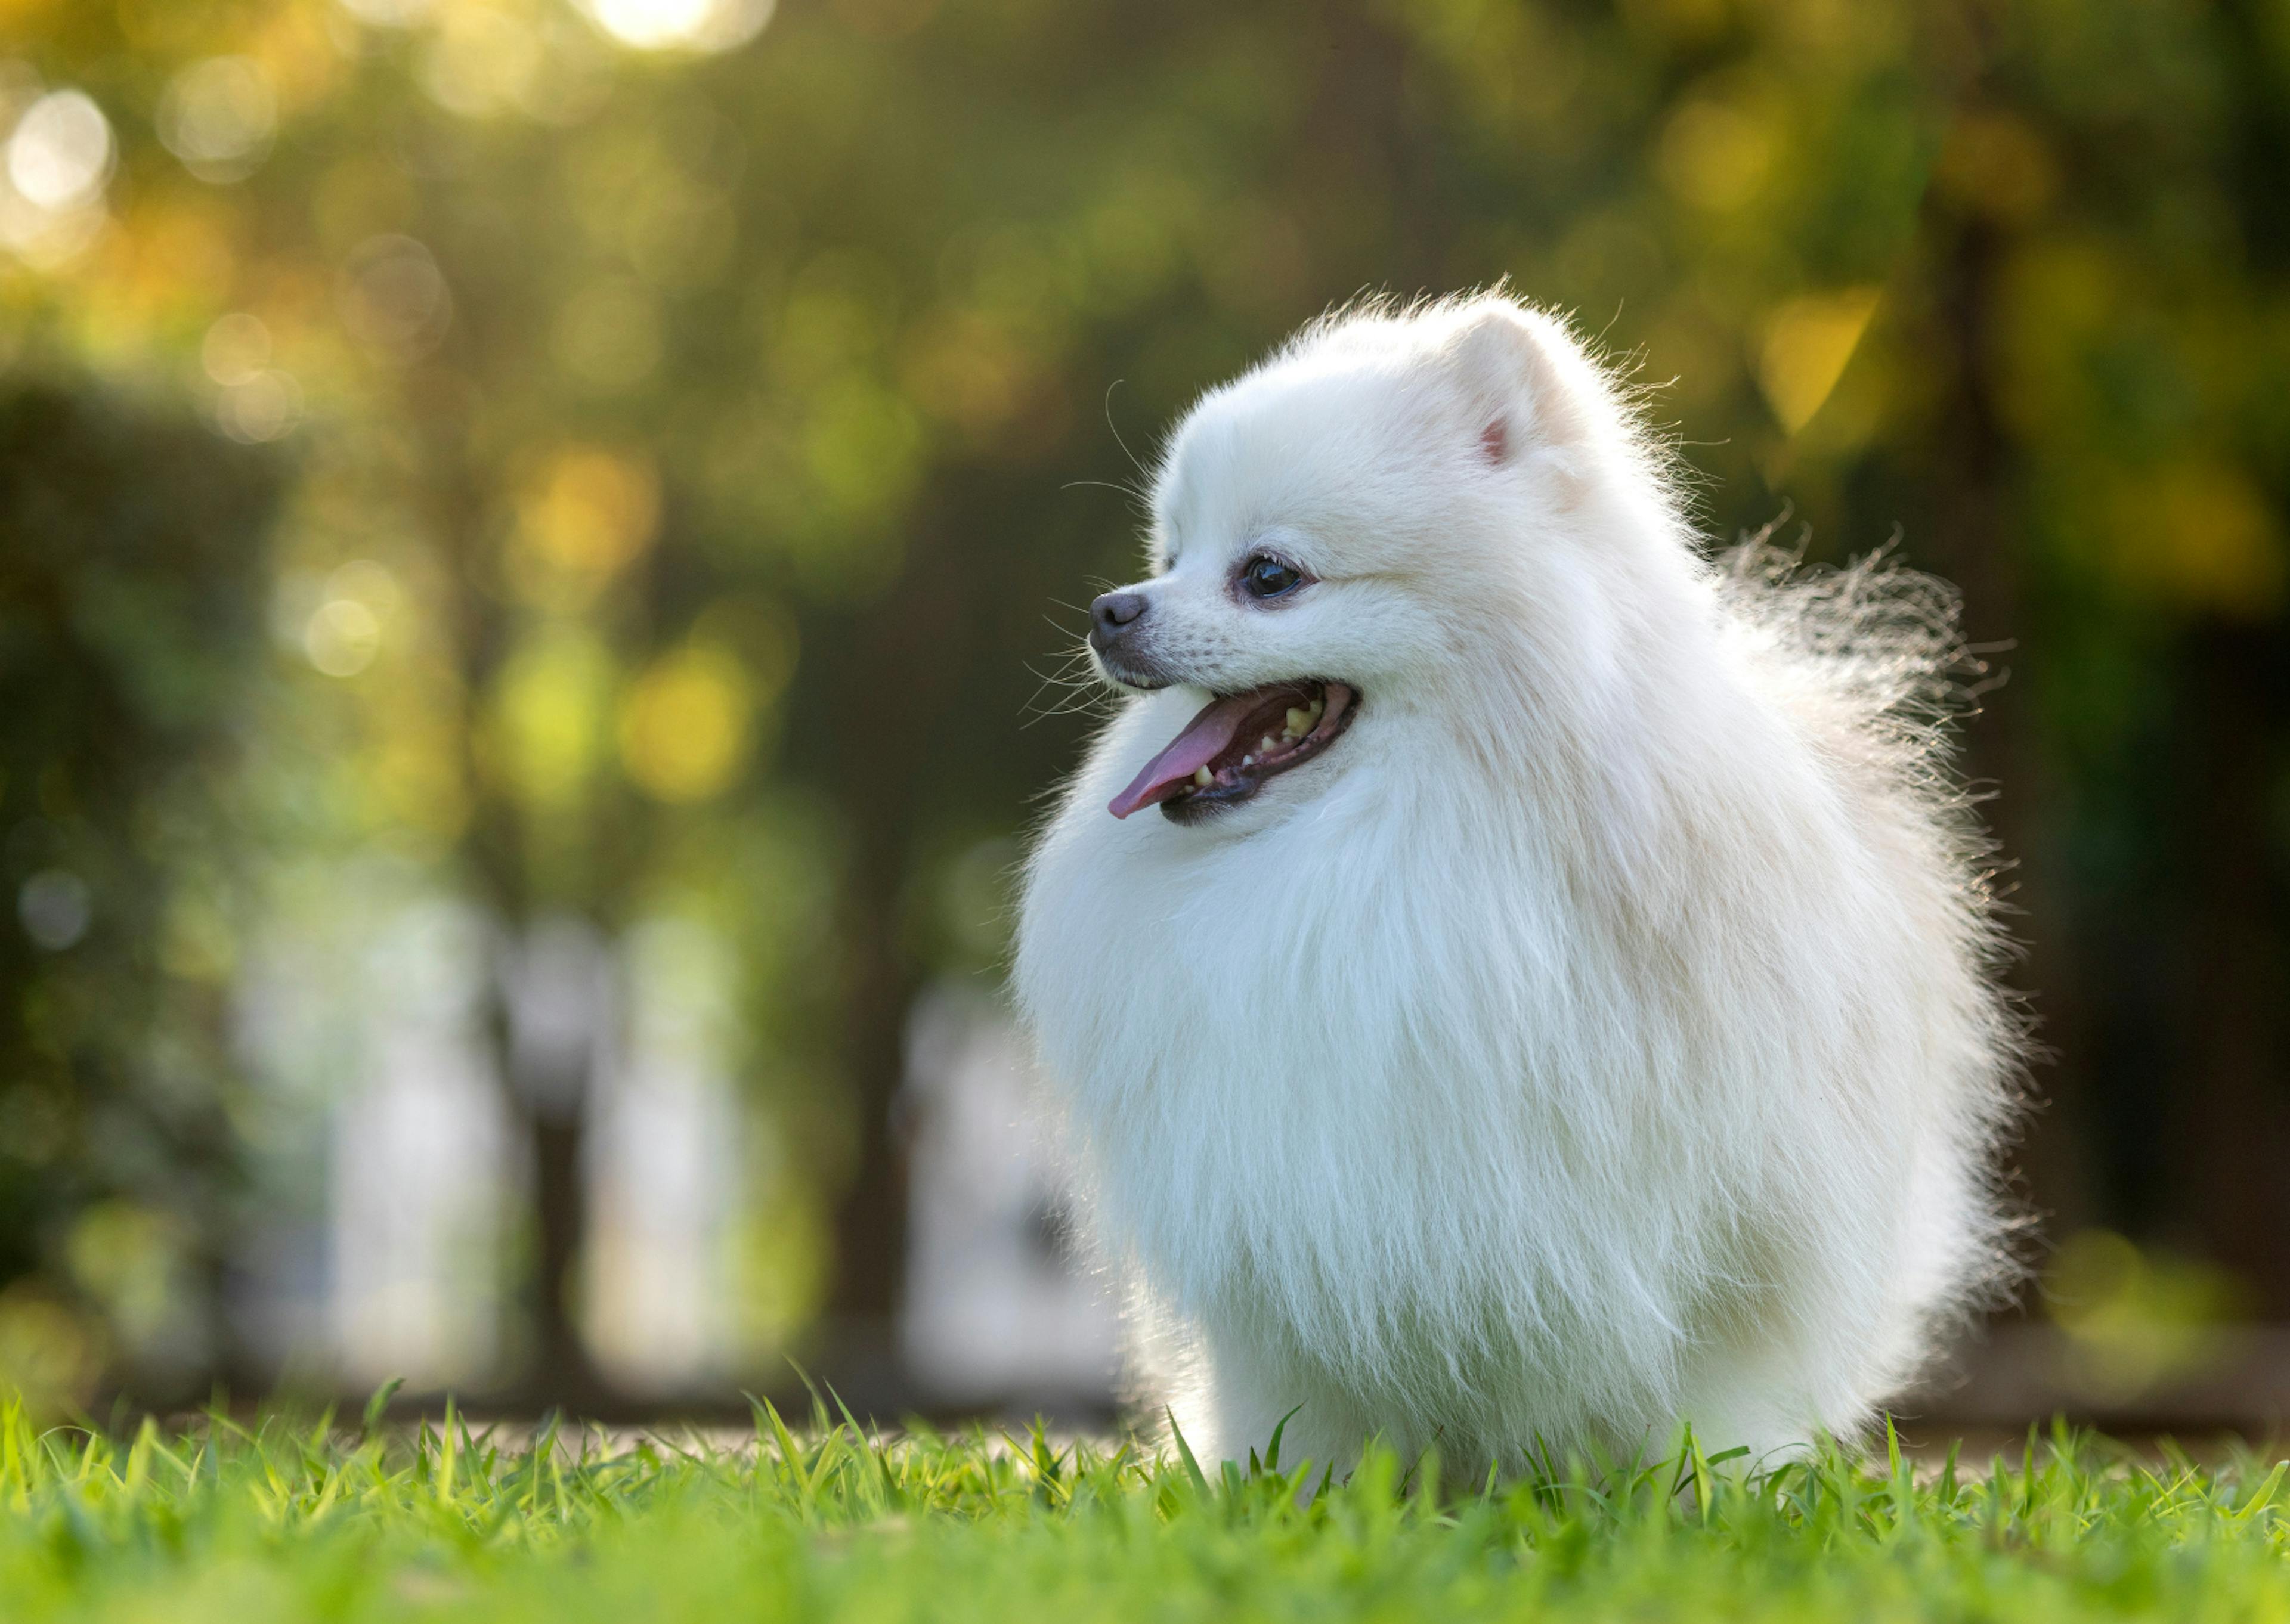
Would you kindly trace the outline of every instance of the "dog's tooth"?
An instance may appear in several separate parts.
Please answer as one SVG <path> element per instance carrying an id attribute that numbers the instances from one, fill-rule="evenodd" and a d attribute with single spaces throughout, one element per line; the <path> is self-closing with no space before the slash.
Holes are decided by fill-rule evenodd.
<path id="1" fill-rule="evenodd" d="M 1271 753 L 1276 748 L 1276 742 L 1270 735 L 1267 735 L 1260 740 L 1259 748 L 1260 752 L 1266 754 Z"/>
<path id="2" fill-rule="evenodd" d="M 1245 768 L 1253 766 L 1255 758 L 1253 755 L 1245 754 L 1242 759 L 1241 765 Z"/>
<path id="3" fill-rule="evenodd" d="M 1205 764 L 1197 768 L 1193 775 L 1193 781 L 1197 787 L 1207 788 L 1213 782 L 1214 775 Z"/>
<path id="4" fill-rule="evenodd" d="M 1299 737 L 1309 731 L 1314 720 L 1306 710 L 1297 708 L 1290 708 L 1285 714 L 1285 732 L 1292 739 Z"/>

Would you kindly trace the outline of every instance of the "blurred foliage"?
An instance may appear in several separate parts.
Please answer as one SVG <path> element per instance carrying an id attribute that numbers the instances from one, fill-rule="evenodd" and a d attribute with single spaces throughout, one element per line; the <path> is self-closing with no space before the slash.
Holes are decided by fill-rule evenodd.
<path id="1" fill-rule="evenodd" d="M 233 968 L 227 921 L 233 904 L 228 773 L 260 667 L 265 532 L 282 486 L 275 459 L 222 445 L 189 413 L 134 404 L 82 380 L 77 387 L 26 381 L 0 396 L 0 788 L 10 811 L 0 859 L 16 916 L 0 938 L 0 980 L 13 1002 L 0 1034 L 0 1369 L 100 1362 L 106 1351 L 59 1307 L 36 1276 L 51 1271 L 102 1306 L 119 1355 L 140 1364 L 202 1370 L 218 1353 L 206 1314 L 220 1267 L 220 1207 L 236 1193 L 220 1012 Z"/>
<path id="2" fill-rule="evenodd" d="M 749 966 L 747 1071 L 779 1148 L 754 1290 L 777 1326 L 880 1317 L 893 1300 L 903 1219 L 893 1116 L 902 1010 L 926 975 L 993 968 L 1010 841 L 1081 734 L 1056 670 L 1093 584 L 1134 572 L 1133 448 L 1296 323 L 1360 289 L 1445 290 L 1496 280 L 1577 314 L 1677 436 L 1714 535 L 1792 515 L 1830 556 L 1904 534 L 1906 557 L 1963 582 L 1976 636 L 2021 644 L 1972 755 L 2023 876 L 2030 966 L 2059 1060 L 2026 1172 L 2042 1206 L 2174 1236 L 2249 1278 L 2261 1308 L 2290 1308 L 2284 1029 L 2286 494 L 2290 496 L 2290 12 L 2258 0 L 1397 0 L 1083 6 L 1022 0 L 0 0 L 0 362 L 78 369 L 188 403 L 210 424 L 211 458 L 156 459 L 133 481 L 186 528 L 178 587 L 148 587 L 152 627 L 212 626 L 184 658 L 227 665 L 222 628 L 266 604 L 281 695 L 252 710 L 252 833 L 270 853 L 377 853 L 477 899 L 509 933 L 562 913 L 616 931 L 664 911 L 709 921 Z M 30 1033 L 36 964 L 159 1007 L 196 975 L 111 952 L 127 916 L 65 949 L 11 945 L 0 971 Z M 229 443 L 292 446 L 293 474 L 259 593 L 221 561 L 253 528 L 218 474 Z M 0 1219 L 8 1270 L 67 1281 L 39 1194 Z M 0 459 L 18 484 L 47 468 L 39 423 L 93 409 L 52 399 Z M 36 820 L 47 756 L 10 760 L 6 824 Z M 111 806 L 142 818 L 155 760 Z"/>
<path id="3" fill-rule="evenodd" d="M 2086 1228 L 2063 1239 L 2050 1260 L 2041 1291 L 2051 1316 L 2067 1334 L 2071 1380 L 2083 1396 L 2119 1404 L 2142 1397 L 2166 1380 L 2206 1373 L 2233 1350 L 2228 1330 L 2246 1311 L 2232 1278 L 2216 1266 L 2158 1249 L 2142 1250 L 2118 1233 Z"/>

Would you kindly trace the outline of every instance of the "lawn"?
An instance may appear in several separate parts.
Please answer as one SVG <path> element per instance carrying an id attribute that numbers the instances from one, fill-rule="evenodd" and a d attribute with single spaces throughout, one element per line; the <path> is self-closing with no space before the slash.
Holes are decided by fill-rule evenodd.
<path id="1" fill-rule="evenodd" d="M 747 1445 L 657 1439 L 614 1447 L 560 1428 L 515 1449 L 459 1420 L 408 1432 L 273 1416 L 245 1427 L 218 1418 L 113 1438 L 75 1428 L 36 1429 L 13 1405 L 0 1413 L 0 1617 L 258 1623 L 270 1620 L 990 1620 L 1475 1619 L 1892 1620 L 2290 1620 L 2284 1468 L 2245 1458 L 2202 1467 L 2168 1452 L 2142 1460 L 2102 1441 L 2056 1432 L 2000 1460 L 1914 1465 L 1882 1450 L 1857 1465 L 1837 1454 L 1755 1476 L 1687 1445 L 1676 1460 L 1629 1470 L 1567 1469 L 1497 1487 L 1437 1482 L 1429 1467 L 1375 1458 L 1342 1484 L 1301 1462 L 1207 1473 L 1187 1458 L 1029 1435 L 872 1439 L 820 1413 L 792 1432 L 766 1410 Z"/>

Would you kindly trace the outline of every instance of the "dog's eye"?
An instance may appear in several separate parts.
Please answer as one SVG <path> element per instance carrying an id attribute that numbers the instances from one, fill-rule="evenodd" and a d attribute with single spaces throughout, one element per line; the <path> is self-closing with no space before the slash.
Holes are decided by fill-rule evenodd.
<path id="1" fill-rule="evenodd" d="M 1256 555 L 1245 564 L 1241 576 L 1242 585 L 1250 596 L 1261 600 L 1281 596 L 1295 589 L 1304 580 L 1301 572 L 1294 567 L 1269 555 Z"/>

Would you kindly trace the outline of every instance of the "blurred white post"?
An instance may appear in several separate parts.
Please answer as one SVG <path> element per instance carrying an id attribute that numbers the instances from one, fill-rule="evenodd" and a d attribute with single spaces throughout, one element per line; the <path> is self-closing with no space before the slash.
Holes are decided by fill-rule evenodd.
<path id="1" fill-rule="evenodd" d="M 488 935 L 482 916 L 465 905 L 435 901 L 404 907 L 387 921 L 367 956 L 358 1024 L 366 1068 L 364 1085 L 342 1101 L 335 1117 L 332 1182 L 334 1323 L 341 1372 L 359 1384 L 399 1375 L 418 1389 L 485 1379 L 498 1360 L 507 1124 L 484 1026 L 491 970 Z"/>
<path id="2" fill-rule="evenodd" d="M 692 920 L 660 919 L 637 927 L 627 939 L 621 954 L 629 1008 L 624 1053 L 600 1070 L 588 1140 L 590 1202 L 584 1316 L 589 1343 L 605 1374 L 632 1390 L 660 1394 L 695 1388 L 726 1376 L 735 1359 L 736 1221 L 740 1209 L 741 1114 L 729 1074 L 736 1029 L 737 968 L 732 948 L 720 936 Z"/>
<path id="3" fill-rule="evenodd" d="M 908 1367 L 933 1395 L 949 1403 L 998 1403 L 1020 1407 L 1101 1406 L 1111 1400 L 1118 1344 L 1117 1317 L 1100 1281 L 1081 1268 L 1069 1243 L 1060 1167 L 1037 1113 L 1031 1072 L 1008 1010 L 969 984 L 949 981 L 925 995 L 911 1022 L 905 1105 L 912 1124 L 910 1236 L 901 1335 Z"/>
<path id="4" fill-rule="evenodd" d="M 323 1187 L 299 1228 L 291 1217 L 249 1233 L 241 1326 L 285 1366 L 320 1369 L 358 1388 L 401 1376 L 416 1390 L 492 1386 L 512 1374 L 504 1328 L 508 1249 L 529 1204 L 532 1174 L 488 1024 L 496 989 L 508 1001 L 515 1074 L 532 1108 L 584 1112 L 585 1247 L 578 1258 L 580 1332 L 603 1375 L 633 1393 L 671 1394 L 721 1386 L 740 1365 L 739 1246 L 744 1210 L 745 1114 L 734 1080 L 745 1033 L 737 1010 L 742 973 L 733 944 L 700 923 L 656 918 L 615 941 L 573 920 L 544 921 L 508 952 L 498 927 L 476 906 L 435 896 L 412 901 L 363 871 L 350 871 L 327 892 L 331 906 L 298 928 L 284 919 L 239 992 L 240 1043 L 274 1091 L 281 1129 L 307 1110 L 312 1135 L 291 1155 L 323 1163 Z"/>

